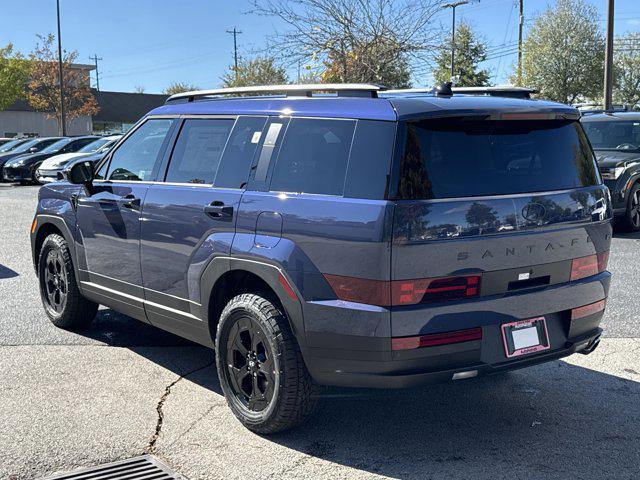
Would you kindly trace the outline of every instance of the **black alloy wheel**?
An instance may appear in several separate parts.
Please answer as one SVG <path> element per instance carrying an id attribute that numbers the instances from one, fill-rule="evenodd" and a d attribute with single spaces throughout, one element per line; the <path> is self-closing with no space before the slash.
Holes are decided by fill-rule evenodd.
<path id="1" fill-rule="evenodd" d="M 46 308 L 53 310 L 58 315 L 62 313 L 66 304 L 68 291 L 68 281 L 62 258 L 60 252 L 56 250 L 50 250 L 47 254 L 45 261 L 44 277 L 45 303 Z"/>
<path id="2" fill-rule="evenodd" d="M 263 411 L 269 404 L 273 398 L 275 385 L 278 379 L 278 373 L 275 369 L 273 355 L 265 335 L 261 328 L 251 317 L 243 316 L 237 320 L 229 333 L 227 344 L 227 365 L 228 377 L 235 396 L 248 410 L 256 412 Z"/>
<path id="3" fill-rule="evenodd" d="M 635 232 L 640 231 L 640 184 L 635 183 L 629 191 L 626 218 L 626 226 L 628 230 Z"/>

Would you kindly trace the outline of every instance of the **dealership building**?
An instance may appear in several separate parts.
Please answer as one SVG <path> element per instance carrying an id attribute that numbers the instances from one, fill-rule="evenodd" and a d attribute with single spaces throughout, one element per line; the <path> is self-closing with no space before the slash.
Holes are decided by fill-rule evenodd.
<path id="1" fill-rule="evenodd" d="M 124 133 L 147 112 L 165 103 L 167 95 L 119 92 L 91 90 L 97 102 L 99 110 L 95 116 L 82 116 L 71 121 L 67 129 L 67 135 L 105 134 L 110 133 Z M 55 136 L 59 135 L 58 123 L 52 118 L 48 118 L 49 113 L 33 109 L 26 100 L 22 99 L 16 102 L 5 110 L 0 111 L 0 137 L 33 136 Z M 95 68 L 93 65 L 75 64 L 71 67 L 86 72 L 86 81 L 89 82 L 89 72 Z"/>

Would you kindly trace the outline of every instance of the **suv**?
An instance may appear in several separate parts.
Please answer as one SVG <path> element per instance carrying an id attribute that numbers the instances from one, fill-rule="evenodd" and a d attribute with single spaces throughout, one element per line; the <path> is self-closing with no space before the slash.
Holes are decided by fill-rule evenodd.
<path id="1" fill-rule="evenodd" d="M 603 112 L 594 114 L 583 114 L 581 121 L 595 151 L 601 175 L 611 192 L 614 214 L 623 224 L 626 229 L 635 232 L 640 231 L 640 112 Z"/>
<path id="2" fill-rule="evenodd" d="M 176 94 L 143 118 L 98 164 L 80 160 L 64 172 L 67 180 L 42 186 L 31 232 L 32 252 L 45 311 L 55 325 L 69 330 L 88 326 L 100 304 L 215 349 L 219 379 L 230 408 L 244 425 L 260 434 L 289 429 L 311 414 L 319 385 L 391 388 L 462 379 L 546 362 L 578 352 L 589 353 L 598 345 L 611 274 L 606 269 L 611 236 L 611 205 L 575 108 L 551 102 L 453 94 L 446 87 L 434 94 L 387 93 L 372 84 L 251 87 Z"/>

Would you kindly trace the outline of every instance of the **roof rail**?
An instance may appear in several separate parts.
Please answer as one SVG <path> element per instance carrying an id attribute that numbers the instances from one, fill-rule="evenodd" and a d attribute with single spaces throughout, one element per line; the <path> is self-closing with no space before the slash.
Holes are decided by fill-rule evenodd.
<path id="1" fill-rule="evenodd" d="M 452 87 L 453 94 L 481 95 L 498 96 L 517 98 L 530 98 L 531 94 L 538 93 L 538 90 L 526 87 L 508 86 L 499 86 L 481 87 Z M 403 89 L 387 90 L 383 92 L 386 95 L 411 94 L 436 94 L 435 88 L 412 88 L 410 89 Z"/>
<path id="2" fill-rule="evenodd" d="M 300 96 L 311 97 L 313 93 L 326 92 L 335 92 L 340 96 L 362 97 L 377 98 L 377 92 L 386 90 L 385 86 L 373 84 L 349 83 L 340 84 L 336 83 L 328 83 L 326 84 L 294 84 L 272 85 L 238 87 L 191 91 L 174 94 L 167 99 L 166 103 L 174 102 L 178 101 L 189 102 L 199 99 L 211 97 L 240 95 L 249 96 L 252 94 L 262 95 L 275 94 L 284 94 L 287 96 Z"/>

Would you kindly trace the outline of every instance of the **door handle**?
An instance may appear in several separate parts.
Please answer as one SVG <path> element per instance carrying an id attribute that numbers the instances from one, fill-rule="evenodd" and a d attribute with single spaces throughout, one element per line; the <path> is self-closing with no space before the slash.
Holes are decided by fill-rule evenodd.
<path id="1" fill-rule="evenodd" d="M 224 205 L 224 203 L 219 201 L 215 201 L 210 204 L 204 207 L 204 212 L 211 217 L 216 219 L 229 220 L 233 217 L 233 213 L 234 209 L 233 206 Z"/>
<path id="2" fill-rule="evenodd" d="M 137 197 L 136 198 L 133 194 L 129 194 L 125 196 L 118 200 L 118 202 L 121 206 L 126 208 L 137 209 L 139 208 L 141 204 L 141 199 Z"/>

